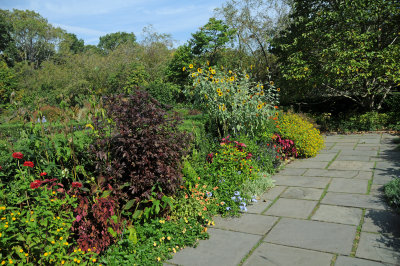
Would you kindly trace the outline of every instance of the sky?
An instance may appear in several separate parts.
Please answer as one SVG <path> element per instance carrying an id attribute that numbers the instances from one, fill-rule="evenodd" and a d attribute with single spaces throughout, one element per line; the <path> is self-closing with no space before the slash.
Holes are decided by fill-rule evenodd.
<path id="1" fill-rule="evenodd" d="M 221 7 L 225 0 L 112 0 L 0 0 L 0 9 L 11 9 L 32 10 L 38 13 L 54 26 L 59 27 L 70 33 L 76 34 L 79 39 L 83 39 L 86 44 L 90 44 L 97 45 L 100 36 L 120 31 L 129 33 L 133 32 L 139 41 L 141 39 L 142 29 L 146 26 L 152 25 L 154 29 L 157 33 L 164 33 L 171 34 L 173 39 L 176 41 L 175 45 L 181 45 L 191 38 L 191 33 L 195 33 L 200 27 L 207 23 L 209 18 L 213 16 L 213 12 L 215 8 Z"/>

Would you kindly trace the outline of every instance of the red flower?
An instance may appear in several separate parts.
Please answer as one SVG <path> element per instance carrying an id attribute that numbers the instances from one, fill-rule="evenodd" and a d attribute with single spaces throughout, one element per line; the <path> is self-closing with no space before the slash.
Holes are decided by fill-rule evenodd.
<path id="1" fill-rule="evenodd" d="M 82 187 L 82 184 L 78 182 L 72 182 L 72 187 L 74 187 L 78 188 Z"/>
<path id="2" fill-rule="evenodd" d="M 0 165 L 0 170 L 2 170 L 2 167 Z"/>
<path id="3" fill-rule="evenodd" d="M 40 176 L 46 176 L 48 174 L 46 172 L 42 172 L 41 174 L 40 172 Z"/>
<path id="4" fill-rule="evenodd" d="M 30 167 L 33 168 L 34 167 L 34 163 L 30 161 L 25 161 L 23 165 L 24 166 Z"/>
<path id="5" fill-rule="evenodd" d="M 36 180 L 34 181 L 30 184 L 30 188 L 32 189 L 36 189 L 36 188 L 40 187 L 41 183 L 41 181 L 40 180 Z"/>
<path id="6" fill-rule="evenodd" d="M 14 152 L 12 155 L 13 158 L 18 159 L 22 159 L 23 158 L 23 154 L 20 152 Z"/>

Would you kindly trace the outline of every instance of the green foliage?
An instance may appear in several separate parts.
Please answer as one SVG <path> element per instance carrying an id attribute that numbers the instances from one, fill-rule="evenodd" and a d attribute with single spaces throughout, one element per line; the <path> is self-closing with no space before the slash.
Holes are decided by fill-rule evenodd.
<path id="1" fill-rule="evenodd" d="M 168 82 L 164 82 L 160 80 L 156 80 L 151 82 L 146 86 L 144 88 L 151 96 L 161 103 L 166 104 L 174 104 L 178 98 L 179 96 L 180 90 L 178 86 L 176 84 Z"/>
<path id="2" fill-rule="evenodd" d="M 106 52 L 109 52 L 114 50 L 120 45 L 128 42 L 133 43 L 137 42 L 136 41 L 136 36 L 132 33 L 121 32 L 117 32 L 115 33 L 111 33 L 104 36 L 101 36 L 99 39 L 98 47 Z"/>
<path id="3" fill-rule="evenodd" d="M 292 15 L 292 23 L 282 36 L 275 40 L 275 53 L 280 57 L 282 76 L 285 83 L 285 96 L 295 101 L 311 98 L 316 96 L 329 97 L 336 96 L 348 98 L 356 103 L 365 110 L 369 111 L 380 109 L 385 96 L 397 86 L 400 81 L 399 69 L 400 65 L 400 22 L 400 3 L 396 1 L 380 0 L 372 1 L 360 0 L 335 2 L 322 0 L 296 0 Z"/>
<path id="4" fill-rule="evenodd" d="M 2 60 L 0 60 L 0 110 L 7 107 L 10 104 L 11 96 L 14 90 L 16 90 L 17 86 L 15 85 L 17 85 L 16 81 L 17 81 L 15 73 L 13 69 L 8 67 L 6 63 Z"/>
<path id="5" fill-rule="evenodd" d="M 389 203 L 394 207 L 398 209 L 400 208 L 400 178 L 394 178 L 394 179 L 385 185 L 384 188 L 385 195 Z"/>
<path id="6" fill-rule="evenodd" d="M 187 97 L 191 97 L 198 106 L 207 113 L 212 124 L 216 124 L 219 128 L 218 129 L 219 136 L 221 137 L 229 133 L 256 135 L 264 130 L 267 123 L 268 117 L 272 116 L 278 104 L 278 92 L 272 81 L 265 85 L 258 83 L 251 82 L 249 74 L 244 73 L 220 70 L 211 67 L 203 69 L 202 68 L 194 69 L 193 65 L 189 65 L 189 69 L 193 82 L 193 88 L 188 88 L 185 92 Z"/>
<path id="7" fill-rule="evenodd" d="M 115 245 L 110 248 L 99 260 L 99 262 L 109 265 L 162 265 L 162 261 L 172 258 L 172 255 L 181 249 L 187 246 L 196 246 L 199 239 L 204 239 L 209 238 L 205 228 L 194 219 L 190 218 L 182 218 L 176 221 L 167 221 L 164 219 L 154 219 L 144 224 L 134 224 L 134 228 L 137 240 L 133 241 L 129 239 L 130 233 L 126 232 L 121 240 Z"/>
<path id="8" fill-rule="evenodd" d="M 284 113 L 279 116 L 278 123 L 278 132 L 282 138 L 287 139 L 293 140 L 298 152 L 298 155 L 302 157 L 313 157 L 317 155 L 318 151 L 324 147 L 324 142 L 323 138 L 320 134 L 319 130 L 314 127 L 312 123 L 309 122 L 300 116 L 296 114 L 288 113 Z"/>
<path id="9" fill-rule="evenodd" d="M 12 26 L 10 34 L 18 51 L 18 56 L 17 61 L 31 62 L 36 68 L 45 60 L 49 59 L 55 52 L 58 41 L 61 39 L 63 32 L 60 28 L 56 28 L 49 24 L 48 21 L 37 13 L 33 11 L 26 10 L 26 11 L 14 9 L 13 11 L 3 10 L 1 11 Z"/>
<path id="10" fill-rule="evenodd" d="M 167 80 L 175 83 L 181 85 L 181 86 L 186 85 L 189 83 L 188 73 L 181 70 L 192 62 L 194 57 L 189 46 L 187 45 L 183 45 L 178 47 L 176 51 L 173 53 L 173 57 L 171 59 L 168 63 L 168 65 L 166 69 L 166 76 Z"/>
<path id="11" fill-rule="evenodd" d="M 223 50 L 226 44 L 232 40 L 236 32 L 236 29 L 230 29 L 222 20 L 218 20 L 214 18 L 210 18 L 207 24 L 200 28 L 200 31 L 192 34 L 192 38 L 189 42 L 192 54 L 194 55 L 203 57 L 203 59 L 208 59 L 213 66 L 217 64 L 219 50 Z"/>

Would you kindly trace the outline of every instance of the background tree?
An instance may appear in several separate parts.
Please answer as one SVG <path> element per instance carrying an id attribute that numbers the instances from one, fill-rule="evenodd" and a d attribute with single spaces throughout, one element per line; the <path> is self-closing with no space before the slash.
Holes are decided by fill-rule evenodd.
<path id="1" fill-rule="evenodd" d="M 191 40 L 189 40 L 189 45 L 191 49 L 192 54 L 196 56 L 201 57 L 209 61 L 211 65 L 216 65 L 220 56 L 219 52 L 223 51 L 227 44 L 232 41 L 236 30 L 231 28 L 225 24 L 224 24 L 222 20 L 218 20 L 214 18 L 210 18 L 207 24 L 200 28 L 200 30 L 193 34 Z"/>
<path id="2" fill-rule="evenodd" d="M 293 21 L 287 31 L 280 37 L 276 38 L 274 53 L 280 57 L 281 69 L 286 95 L 299 101 L 309 98 L 315 99 L 317 96 L 325 98 L 339 97 L 349 99 L 363 109 L 368 110 L 380 109 L 385 98 L 400 83 L 400 2 L 392 0 L 343 0 L 337 1 L 311 0 L 295 0 L 292 17 Z"/>
<path id="3" fill-rule="evenodd" d="M 136 37 L 134 33 L 118 32 L 114 33 L 111 33 L 101 37 L 99 39 L 98 47 L 107 53 L 114 50 L 120 45 L 127 42 L 134 43 L 136 42 Z"/>
<path id="4" fill-rule="evenodd" d="M 10 34 L 13 40 L 18 53 L 18 57 L 15 61 L 23 61 L 32 63 L 35 67 L 39 66 L 41 62 L 50 58 L 55 53 L 63 33 L 62 29 L 54 27 L 48 23 L 46 19 L 42 17 L 36 12 L 27 10 L 25 11 L 14 9 L 13 11 L 3 10 L 1 12 L 6 19 L 11 24 L 12 28 Z"/>
<path id="5" fill-rule="evenodd" d="M 83 39 L 78 39 L 76 35 L 72 33 L 66 33 L 63 35 L 63 39 L 60 44 L 60 52 L 65 53 L 70 53 L 75 54 L 83 52 L 85 47 Z"/>
<path id="6" fill-rule="evenodd" d="M 270 0 L 266 1 L 258 0 L 230 0 L 223 4 L 221 8 L 216 9 L 216 15 L 223 20 L 225 24 L 231 28 L 236 29 L 235 47 L 238 52 L 235 57 L 243 61 L 248 61 L 249 57 L 252 57 L 250 64 L 254 65 L 253 72 L 259 79 L 264 80 L 268 74 L 272 71 L 276 76 L 276 57 L 269 52 L 272 39 L 278 35 L 280 31 L 286 28 L 289 22 L 290 0 Z"/>

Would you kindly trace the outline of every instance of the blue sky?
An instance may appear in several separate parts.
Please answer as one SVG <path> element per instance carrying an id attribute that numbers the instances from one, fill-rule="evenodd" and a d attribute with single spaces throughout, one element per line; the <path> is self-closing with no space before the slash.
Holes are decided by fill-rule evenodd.
<path id="1" fill-rule="evenodd" d="M 223 4 L 225 0 L 138 0 L 0 0 L 0 9 L 11 9 L 33 10 L 49 21 L 54 26 L 60 27 L 84 40 L 86 44 L 97 44 L 99 37 L 106 34 L 120 31 L 133 32 L 140 41 L 143 27 L 147 26 L 151 24 L 157 33 L 170 33 L 173 39 L 177 41 L 176 45 L 181 45 L 191 38 L 191 33 L 197 32 L 198 28 L 206 24 L 209 18 L 213 16 L 213 10 Z"/>

